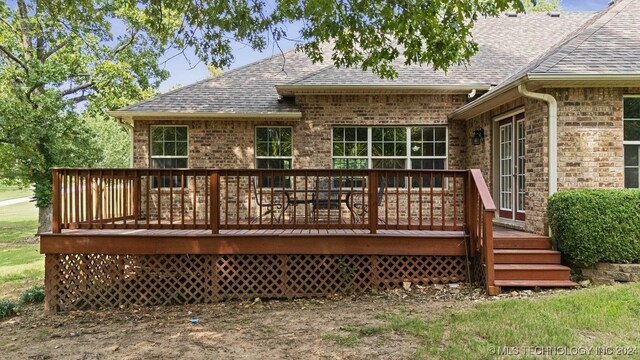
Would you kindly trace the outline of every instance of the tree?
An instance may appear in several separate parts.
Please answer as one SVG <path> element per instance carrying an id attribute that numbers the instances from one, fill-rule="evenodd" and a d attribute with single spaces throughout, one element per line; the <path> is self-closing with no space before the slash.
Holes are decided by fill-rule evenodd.
<path id="1" fill-rule="evenodd" d="M 560 0 L 524 0 L 523 2 L 524 8 L 525 13 L 533 12 L 541 12 L 558 11 L 560 8 Z"/>
<path id="2" fill-rule="evenodd" d="M 41 210 L 39 231 L 45 231 L 50 227 L 51 182 L 51 166 L 94 166 L 104 159 L 96 143 L 94 133 L 81 112 L 104 116 L 106 110 L 122 106 L 153 94 L 161 81 L 167 77 L 167 72 L 159 68 L 158 59 L 164 50 L 165 40 L 159 36 L 152 36 L 143 30 L 144 11 L 118 1 L 80 2 L 76 8 L 64 1 L 37 1 L 17 0 L 13 8 L 3 2 L 0 6 L 0 177 L 18 178 L 35 185 L 36 204 Z M 118 33 L 113 28 L 124 29 Z"/>
<path id="3" fill-rule="evenodd" d="M 47 231 L 51 196 L 51 166 L 91 166 L 102 161 L 86 119 L 103 117 L 106 110 L 118 108 L 151 95 L 167 75 L 158 64 L 158 58 L 167 50 L 193 48 L 200 59 L 213 67 L 226 68 L 233 62 L 232 40 L 240 41 L 259 51 L 288 37 L 287 25 L 298 20 L 303 23 L 297 47 L 314 61 L 324 60 L 323 43 L 331 42 L 331 60 L 336 66 L 359 67 L 383 77 L 396 77 L 392 62 L 401 56 L 406 64 L 429 64 L 436 70 L 467 62 L 479 48 L 471 36 L 471 29 L 479 16 L 494 16 L 508 9 L 525 10 L 522 0 L 410 0 L 402 2 L 379 0 L 281 0 L 274 3 L 264 0 L 172 0 L 16 0 L 15 5 L 0 4 L 0 149 L 0 176 L 18 177 L 35 185 L 36 204 L 41 209 L 40 231 Z M 79 116 L 83 109 L 91 116 Z"/>

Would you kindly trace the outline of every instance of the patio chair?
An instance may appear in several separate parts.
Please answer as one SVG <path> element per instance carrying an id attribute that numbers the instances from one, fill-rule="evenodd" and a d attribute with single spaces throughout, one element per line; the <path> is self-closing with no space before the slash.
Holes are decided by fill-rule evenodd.
<path id="1" fill-rule="evenodd" d="M 277 197 L 271 198 L 269 202 L 265 202 L 262 192 L 258 190 L 256 183 L 256 179 L 252 177 L 250 181 L 253 189 L 253 193 L 255 200 L 255 202 L 259 209 L 265 209 L 260 213 L 261 210 L 258 211 L 258 215 L 251 218 L 251 223 L 253 223 L 264 217 L 275 213 L 276 209 L 279 213 L 278 216 L 274 216 L 275 221 L 279 224 L 282 216 L 283 208 L 283 203 L 278 201 Z"/>
<path id="2" fill-rule="evenodd" d="M 314 223 L 317 221 L 318 211 L 323 210 L 327 210 L 327 211 L 340 209 L 342 199 L 340 199 L 340 193 L 336 189 L 332 189 L 331 177 L 318 177 L 316 180 L 315 189 L 312 194 L 311 205 L 312 203 L 312 218 Z"/>
<path id="3" fill-rule="evenodd" d="M 365 197 L 362 197 L 362 202 L 358 203 L 354 202 L 352 206 L 355 209 L 360 211 L 360 214 L 357 214 L 361 223 L 365 217 L 368 212 L 368 204 Z M 386 187 L 385 181 L 385 177 L 379 177 L 378 180 L 377 204 L 378 207 L 382 205 L 384 197 L 383 198 Z M 378 217 L 378 221 L 384 223 L 384 219 Z M 351 212 L 355 214 L 355 211 Z"/>

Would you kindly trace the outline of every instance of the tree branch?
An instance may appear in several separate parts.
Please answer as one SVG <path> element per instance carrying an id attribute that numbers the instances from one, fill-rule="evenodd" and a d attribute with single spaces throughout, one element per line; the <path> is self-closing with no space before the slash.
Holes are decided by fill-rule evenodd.
<path id="1" fill-rule="evenodd" d="M 70 35 L 68 38 L 62 41 L 49 49 L 49 51 L 45 52 L 40 60 L 43 62 L 58 51 L 64 47 L 72 41 L 72 37 Z"/>
<path id="2" fill-rule="evenodd" d="M 87 100 L 91 94 L 85 94 L 87 95 L 82 95 L 69 99 L 71 101 L 77 104 L 79 103 Z"/>
<path id="3" fill-rule="evenodd" d="M 64 96 L 70 95 L 79 91 L 88 89 L 95 85 L 96 84 L 92 81 L 85 83 L 68 89 L 60 92 L 61 95 Z"/>
<path id="4" fill-rule="evenodd" d="M 28 21 L 29 21 L 28 9 L 24 0 L 18 0 L 17 2 L 20 18 L 22 44 L 24 54 L 26 59 L 30 59 L 30 55 L 29 51 L 31 47 L 31 42 L 29 25 Z"/>
<path id="5" fill-rule="evenodd" d="M 135 38 L 139 32 L 139 29 L 133 30 L 132 28 L 132 32 L 131 35 L 128 39 L 121 42 L 114 48 L 113 53 L 114 56 L 125 49 L 129 46 L 134 42 Z"/>
<path id="6" fill-rule="evenodd" d="M 7 48 L 2 45 L 0 45 L 0 51 L 2 51 L 6 56 L 12 60 L 21 67 L 29 74 L 29 70 L 25 63 L 23 62 L 17 57 L 13 54 Z"/>

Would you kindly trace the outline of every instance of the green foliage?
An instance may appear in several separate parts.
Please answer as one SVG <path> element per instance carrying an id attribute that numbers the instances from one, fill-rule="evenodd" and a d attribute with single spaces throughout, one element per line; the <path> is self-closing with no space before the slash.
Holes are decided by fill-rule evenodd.
<path id="1" fill-rule="evenodd" d="M 43 302 L 45 295 L 44 290 L 44 286 L 40 285 L 29 288 L 20 295 L 20 300 L 22 304 L 30 304 Z"/>
<path id="2" fill-rule="evenodd" d="M 479 48 L 471 36 L 471 29 L 479 16 L 495 16 L 508 9 L 524 10 L 523 0 L 417 0 L 405 2 L 391 2 L 380 0 L 312 1 L 282 0 L 274 4 L 266 0 L 198 2 L 187 0 L 165 1 L 137 0 L 78 0 L 71 4 L 63 0 L 16 0 L 13 4 L 0 3 L 0 178 L 19 179 L 25 183 L 34 184 L 38 207 L 47 207 L 51 201 L 51 167 L 70 166 L 88 167 L 107 164 L 122 164 L 124 160 L 101 154 L 104 145 L 97 141 L 96 130 L 105 130 L 119 139 L 121 134 L 105 123 L 96 123 L 97 119 L 105 118 L 107 110 L 118 108 L 153 95 L 160 82 L 169 76 L 157 61 L 167 50 L 193 47 L 201 60 L 217 68 L 228 67 L 232 61 L 232 40 L 240 41 L 257 50 L 265 50 L 270 43 L 288 36 L 287 25 L 296 20 L 303 23 L 298 49 L 317 62 L 328 56 L 336 66 L 357 67 L 391 78 L 397 75 L 395 60 L 402 55 L 406 64 L 428 64 L 437 70 L 445 70 L 454 64 L 465 64 Z M 331 49 L 322 44 L 333 42 Z M 83 110 L 88 116 L 79 116 Z"/>
<path id="3" fill-rule="evenodd" d="M 558 11 L 560 8 L 560 0 L 523 0 L 524 8 L 525 13 L 536 12 L 541 12 Z"/>
<path id="4" fill-rule="evenodd" d="M 105 168 L 121 168 L 130 166 L 130 130 L 123 125 L 118 123 L 114 118 L 98 114 L 90 114 L 86 113 L 82 115 L 92 135 L 92 141 L 95 146 L 99 148 L 100 160 L 99 158 L 94 166 Z"/>
<path id="5" fill-rule="evenodd" d="M 622 263 L 635 263 L 640 262 L 640 190 L 618 190 L 593 189 L 564 191 L 554 194 L 548 201 L 548 216 L 553 235 L 560 251 L 578 265 L 589 266 L 599 262 Z"/>
<path id="6" fill-rule="evenodd" d="M 46 2 L 18 0 L 14 4 L 0 3 L 0 178 L 34 184 L 37 207 L 47 207 L 51 202 L 51 167 L 69 166 L 88 167 L 123 162 L 109 153 L 103 155 L 103 150 L 110 148 L 105 141 L 114 140 L 118 152 L 122 147 L 117 132 L 104 123 L 97 123 L 95 119 L 105 119 L 107 110 L 121 107 L 153 95 L 161 81 L 169 75 L 158 63 L 158 58 L 164 53 L 168 38 L 143 30 L 148 25 L 144 10 L 134 2 L 120 1 L 79 1 L 71 6 L 64 1 L 55 0 Z M 173 19 L 153 19 L 168 33 L 176 32 L 178 25 Z"/>
<path id="7" fill-rule="evenodd" d="M 0 319 L 4 319 L 12 316 L 15 315 L 16 305 L 16 303 L 10 300 L 4 299 L 0 302 Z"/>

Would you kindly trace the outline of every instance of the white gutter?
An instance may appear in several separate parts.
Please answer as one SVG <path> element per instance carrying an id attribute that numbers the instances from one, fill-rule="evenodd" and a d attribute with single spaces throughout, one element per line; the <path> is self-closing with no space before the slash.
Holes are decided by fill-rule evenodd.
<path id="1" fill-rule="evenodd" d="M 426 84 L 331 84 L 276 84 L 275 88 L 280 95 L 291 95 L 301 92 L 311 92 L 315 94 L 338 92 L 354 92 L 358 93 L 367 92 L 374 90 L 379 91 L 390 91 L 399 93 L 426 92 L 454 92 L 467 93 L 474 89 L 484 91 L 488 90 L 491 86 L 490 84 L 480 83 L 470 83 L 468 84 L 445 84 L 441 85 L 435 84 L 430 85 Z"/>
<path id="2" fill-rule="evenodd" d="M 108 114 L 114 117 L 121 118 L 146 118 L 178 120 L 219 119 L 239 119 L 243 118 L 260 119 L 301 119 L 302 113 L 297 111 L 285 112 L 267 112 L 245 113 L 206 112 L 171 112 L 149 111 L 135 111 L 117 110 L 115 111 L 109 111 Z"/>
<path id="3" fill-rule="evenodd" d="M 517 89 L 522 96 L 544 101 L 548 104 L 548 124 L 549 128 L 548 133 L 548 146 L 549 180 L 548 178 L 549 196 L 550 196 L 557 192 L 557 113 L 557 101 L 553 96 L 548 94 L 531 92 L 527 90 L 525 84 L 520 84 Z"/>

